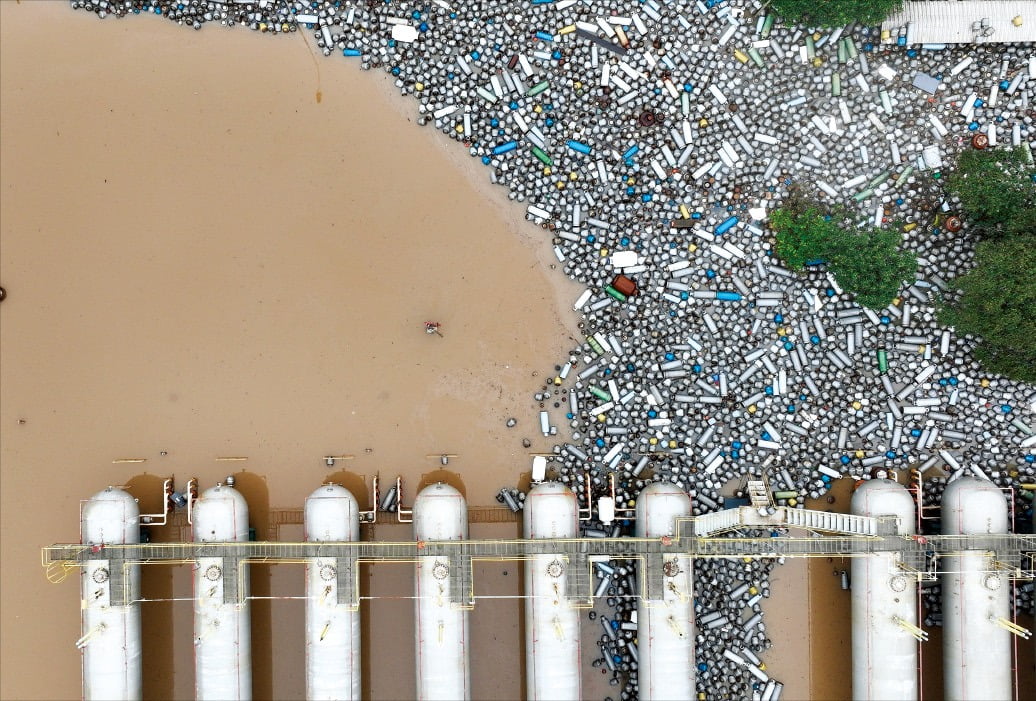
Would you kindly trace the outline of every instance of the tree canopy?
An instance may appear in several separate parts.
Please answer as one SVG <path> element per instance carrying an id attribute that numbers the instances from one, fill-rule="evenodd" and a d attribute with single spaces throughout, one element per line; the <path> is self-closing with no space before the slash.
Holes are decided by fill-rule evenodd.
<path id="1" fill-rule="evenodd" d="M 899 250 L 903 236 L 897 231 L 885 229 L 869 228 L 841 239 L 830 255 L 829 265 L 837 281 L 842 288 L 853 293 L 860 304 L 873 309 L 881 309 L 891 304 L 904 280 L 913 278 L 917 265 L 917 257 L 910 252 Z"/>
<path id="2" fill-rule="evenodd" d="M 945 305 L 940 311 L 940 321 L 956 327 L 957 331 L 981 337 L 974 356 L 989 370 L 1016 380 L 1036 382 L 1036 286 L 1031 273 L 1036 265 L 1036 171 L 1023 148 L 1010 150 L 964 151 L 958 161 L 958 170 L 947 179 L 947 188 L 961 200 L 961 215 L 970 225 L 968 230 L 978 238 L 975 267 L 954 281 L 963 294 L 955 303 Z"/>
<path id="3" fill-rule="evenodd" d="M 831 245 L 843 236 L 843 232 L 836 222 L 815 207 L 810 207 L 798 212 L 787 208 L 775 209 L 770 218 L 770 225 L 777 234 L 776 239 L 775 253 L 789 267 L 795 270 L 800 270 L 810 261 L 827 259 Z"/>
<path id="4" fill-rule="evenodd" d="M 981 241 L 976 248 L 976 267 L 954 281 L 963 293 L 958 303 L 941 311 L 939 321 L 956 327 L 958 331 L 980 336 L 982 340 L 975 350 L 976 358 L 989 370 L 1017 380 L 1036 382 L 1036 284 L 1032 279 L 1032 272 L 1036 267 L 1036 250 L 1031 241 L 1021 237 Z"/>
<path id="5" fill-rule="evenodd" d="M 869 308 L 878 309 L 886 307 L 893 301 L 903 281 L 913 275 L 917 264 L 916 255 L 899 249 L 903 236 L 897 231 L 872 228 L 847 229 L 836 220 L 813 206 L 802 210 L 780 209 L 773 211 L 770 222 L 776 233 L 775 254 L 792 269 L 799 270 L 812 261 L 824 261 L 842 289 L 853 294 L 859 303 Z"/>
<path id="6" fill-rule="evenodd" d="M 1027 157 L 1023 149 L 1019 147 L 1009 150 L 966 150 L 960 156 L 957 169 L 946 181 L 950 192 L 959 198 L 969 224 L 978 229 L 978 234 L 984 238 L 1001 238 L 1008 235 L 1023 234 L 1036 237 L 1036 184 L 1032 181 L 1036 168 L 1027 163 Z"/>
<path id="7" fill-rule="evenodd" d="M 808 26 L 819 26 L 832 27 L 843 26 L 853 22 L 857 22 L 869 25 L 876 25 L 902 6 L 903 0 L 771 0 L 770 5 L 779 16 L 786 20 Z"/>

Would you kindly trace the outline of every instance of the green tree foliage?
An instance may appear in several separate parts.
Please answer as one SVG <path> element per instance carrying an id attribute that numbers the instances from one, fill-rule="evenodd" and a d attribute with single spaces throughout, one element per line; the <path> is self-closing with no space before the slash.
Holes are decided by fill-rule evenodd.
<path id="1" fill-rule="evenodd" d="M 838 225 L 816 208 L 810 207 L 800 212 L 791 211 L 787 208 L 775 210 L 770 217 L 770 225 L 777 232 L 775 251 L 777 255 L 786 265 L 795 270 L 801 270 L 808 261 L 826 259 L 831 247 L 831 242 L 841 237 L 842 231 Z"/>
<path id="2" fill-rule="evenodd" d="M 853 22 L 858 22 L 869 25 L 877 25 L 902 6 L 903 0 L 771 0 L 770 5 L 779 16 L 788 21 L 808 26 L 819 26 L 832 27 L 843 26 Z"/>
<path id="3" fill-rule="evenodd" d="M 1036 202 L 1034 204 L 1023 208 L 1015 213 L 1006 225 L 1006 233 L 1010 236 L 1022 236 L 1029 237 L 1033 245 L 1036 245 Z"/>
<path id="4" fill-rule="evenodd" d="M 836 247 L 830 256 L 829 266 L 840 286 L 854 294 L 861 305 L 874 309 L 886 308 L 895 297 L 903 281 L 913 275 L 917 266 L 917 257 L 910 252 L 899 250 L 903 235 L 896 231 L 870 228 L 854 234 L 848 234 Z"/>
<path id="5" fill-rule="evenodd" d="M 792 269 L 800 270 L 810 261 L 822 260 L 826 263 L 840 286 L 854 295 L 860 304 L 873 309 L 880 309 L 889 305 L 895 297 L 903 281 L 915 272 L 917 261 L 915 255 L 899 249 L 903 237 L 897 231 L 868 228 L 851 231 L 842 227 L 837 220 L 823 214 L 813 206 L 799 211 L 780 209 L 774 211 L 769 221 L 776 234 L 775 254 Z"/>
<path id="6" fill-rule="evenodd" d="M 960 332 L 978 335 L 982 339 L 975 352 L 976 357 L 986 369 L 1020 381 L 1036 382 L 1036 287 L 1031 274 L 1036 267 L 1036 250 L 1031 241 L 1019 236 L 997 241 L 989 240 L 980 242 L 976 249 L 977 266 L 967 274 L 954 280 L 963 293 L 958 303 L 941 311 L 940 322 L 954 326 Z"/>
<path id="7" fill-rule="evenodd" d="M 957 302 L 940 310 L 940 322 L 955 326 L 957 331 L 981 337 L 974 354 L 986 369 L 1017 380 L 1036 382 L 1036 284 L 1031 275 L 1036 261 L 1036 186 L 1033 166 L 1026 162 L 1026 154 L 1020 147 L 1012 150 L 964 151 L 958 162 L 958 170 L 948 178 L 947 186 L 961 201 L 962 217 L 971 224 L 971 230 L 981 239 L 976 248 L 976 267 L 954 281 L 963 293 Z"/>
<path id="8" fill-rule="evenodd" d="M 967 219 L 972 226 L 976 227 L 983 238 L 1002 238 L 1007 235 L 1026 235 L 1036 237 L 1036 184 L 1033 180 L 1034 167 L 1026 163 L 1026 156 L 1022 147 L 1009 150 L 966 150 L 960 155 L 957 171 L 947 179 L 948 190 L 959 198 Z"/>

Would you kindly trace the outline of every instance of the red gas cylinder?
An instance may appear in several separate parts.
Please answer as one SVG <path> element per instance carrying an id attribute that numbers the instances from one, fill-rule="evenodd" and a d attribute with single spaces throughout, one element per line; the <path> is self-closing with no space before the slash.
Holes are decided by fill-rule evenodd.
<path id="1" fill-rule="evenodd" d="M 628 277 L 620 274 L 621 275 L 616 276 L 611 285 L 615 290 L 628 297 L 634 295 L 637 289 L 636 283 Z"/>
<path id="2" fill-rule="evenodd" d="M 945 228 L 949 231 L 955 233 L 962 229 L 963 224 L 960 218 L 956 216 L 951 216 L 946 219 L 945 224 Z"/>
<path id="3" fill-rule="evenodd" d="M 984 134 L 975 134 L 972 139 L 972 145 L 975 149 L 982 150 L 989 146 L 989 141 L 988 137 Z"/>

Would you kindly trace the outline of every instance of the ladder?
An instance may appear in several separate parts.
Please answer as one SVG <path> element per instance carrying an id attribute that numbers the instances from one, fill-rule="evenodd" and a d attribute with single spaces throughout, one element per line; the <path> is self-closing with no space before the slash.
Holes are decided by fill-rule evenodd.
<path id="1" fill-rule="evenodd" d="M 760 479 L 751 479 L 747 481 L 747 493 L 752 507 L 756 509 L 761 509 L 771 507 L 772 503 L 770 492 L 764 480 Z"/>
<path id="2" fill-rule="evenodd" d="M 856 535 L 863 535 L 872 536 L 877 535 L 877 519 L 863 516 L 798 509 L 785 509 L 786 519 L 786 524 L 816 530 Z"/>

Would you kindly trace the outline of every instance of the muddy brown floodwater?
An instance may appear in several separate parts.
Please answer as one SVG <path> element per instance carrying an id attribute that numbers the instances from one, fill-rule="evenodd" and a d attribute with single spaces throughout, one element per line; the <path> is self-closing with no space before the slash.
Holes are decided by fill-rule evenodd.
<path id="1" fill-rule="evenodd" d="M 531 396 L 573 345 L 575 285 L 547 267 L 553 259 L 545 233 L 521 220 L 522 214 L 454 142 L 413 124 L 417 104 L 395 96 L 384 75 L 363 72 L 343 59 L 315 59 L 301 34 L 277 38 L 214 26 L 194 33 L 152 16 L 100 21 L 61 2 L 0 3 L 0 282 L 9 294 L 0 307 L 0 456 L 3 588 L 0 696 L 9 699 L 80 697 L 78 587 L 74 577 L 52 586 L 40 566 L 40 546 L 78 540 L 79 501 L 110 484 L 130 484 L 136 497 L 156 500 L 162 476 L 197 477 L 204 488 L 236 472 L 262 538 L 265 510 L 296 506 L 330 474 L 322 455 L 354 455 L 339 464 L 361 479 L 403 477 L 409 498 L 447 452 L 472 505 L 495 505 L 494 494 L 529 468 L 529 452 L 543 450 Z M 145 596 L 181 600 L 144 604 L 147 696 L 192 696 L 190 572 L 185 566 L 145 566 Z M 254 603 L 256 693 L 259 698 L 302 697 L 302 600 L 264 599 Z M 377 698 L 405 698 L 412 657 L 412 601 L 387 599 L 370 606 L 369 688 Z M 505 646 L 488 650 L 520 667 L 518 618 L 499 598 L 480 607 L 474 641 L 487 647 L 496 633 Z M 302 567 L 282 565 L 254 569 L 253 592 L 260 596 L 301 595 Z M 496 678 L 506 699 L 519 689 L 495 662 L 475 669 L 475 690 Z M 516 596 L 519 567 L 505 575 L 486 570 L 486 581 Z M 424 321 L 441 322 L 443 337 L 424 334 Z M 390 572 L 376 572 L 380 588 L 392 593 Z M 302 536 L 282 527 L 280 539 Z"/>

